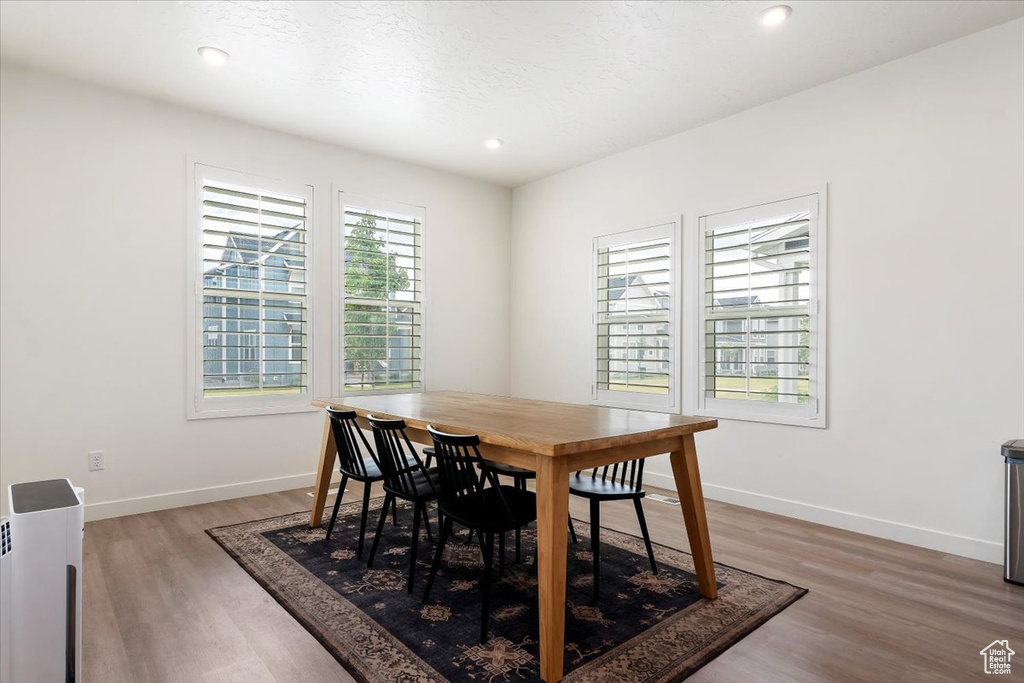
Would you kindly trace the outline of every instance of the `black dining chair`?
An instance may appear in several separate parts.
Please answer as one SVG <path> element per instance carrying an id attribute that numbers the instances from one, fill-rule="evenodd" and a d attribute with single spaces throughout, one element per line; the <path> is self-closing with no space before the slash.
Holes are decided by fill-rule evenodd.
<path id="1" fill-rule="evenodd" d="M 503 547 L 504 534 L 535 521 L 537 516 L 535 494 L 522 488 L 500 484 L 492 469 L 487 469 L 478 449 L 480 441 L 477 435 L 457 435 L 440 432 L 428 425 L 427 430 L 434 442 L 438 464 L 440 491 L 439 510 L 443 518 L 436 551 L 423 597 L 424 604 L 428 603 L 432 586 L 454 523 L 458 523 L 476 532 L 479 537 L 484 561 L 483 577 L 481 583 L 482 607 L 480 643 L 487 640 L 495 535 Z"/>
<path id="2" fill-rule="evenodd" d="M 361 559 L 362 555 L 371 489 L 373 483 L 383 481 L 384 477 L 380 470 L 373 451 L 364 434 L 356 422 L 357 412 L 327 408 L 327 413 L 329 418 L 339 460 L 339 469 L 342 477 L 324 542 L 329 540 L 336 522 L 343 496 L 349 479 L 363 483 L 363 495 L 357 558 Z M 394 500 L 391 506 L 394 521 L 397 525 L 397 512 Z M 360 442 L 366 450 L 365 456 L 360 447 Z"/>
<path id="3" fill-rule="evenodd" d="M 514 487 L 523 490 L 527 490 L 527 481 L 536 478 L 536 472 L 528 469 L 487 460 L 484 460 L 481 469 L 509 477 L 513 480 Z M 518 563 L 521 556 L 521 529 L 517 528 L 515 532 L 515 556 Z M 578 542 L 571 515 L 568 520 L 568 526 L 571 537 L 574 544 Z"/>
<path id="4" fill-rule="evenodd" d="M 510 465 L 484 460 L 480 467 L 481 470 L 499 475 L 509 476 L 512 479 L 514 488 L 521 490 L 527 490 L 527 481 L 536 478 L 536 473 L 531 470 Z M 521 559 L 521 528 L 517 527 L 515 530 L 515 555 L 516 563 Z"/>
<path id="5" fill-rule="evenodd" d="M 580 471 L 570 478 L 569 487 L 571 494 L 586 498 L 590 500 L 591 549 L 593 557 L 594 589 L 595 600 L 599 595 L 600 563 L 600 504 L 605 501 L 633 499 L 634 505 L 653 574 L 659 573 L 657 567 L 641 501 L 646 494 L 642 486 L 644 459 L 630 461 L 593 469 L 588 476 Z"/>
<path id="6" fill-rule="evenodd" d="M 438 499 L 438 487 L 435 472 L 429 471 L 420 458 L 404 430 L 406 425 L 404 420 L 378 419 L 371 415 L 368 419 L 374 435 L 378 460 L 384 479 L 385 498 L 371 548 L 367 566 L 372 566 L 386 519 L 388 508 L 397 498 L 413 503 L 413 524 L 407 592 L 412 593 L 417 556 L 420 522 L 422 518 L 429 539 L 433 540 L 427 515 L 427 503 Z"/>

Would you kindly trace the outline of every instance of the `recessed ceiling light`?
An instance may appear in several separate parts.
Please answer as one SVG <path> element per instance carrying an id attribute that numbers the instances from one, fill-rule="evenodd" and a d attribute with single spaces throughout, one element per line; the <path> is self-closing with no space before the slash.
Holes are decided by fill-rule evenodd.
<path id="1" fill-rule="evenodd" d="M 497 138 L 493 138 L 485 141 L 484 143 L 485 147 L 492 150 L 496 150 L 500 148 L 504 144 L 503 140 Z"/>
<path id="2" fill-rule="evenodd" d="M 198 47 L 198 53 L 206 62 L 212 66 L 223 66 L 229 60 L 230 56 L 227 52 L 218 48 L 210 46 Z"/>
<path id="3" fill-rule="evenodd" d="M 765 9 L 759 13 L 759 18 L 762 24 L 766 26 L 776 26 L 782 23 L 788 19 L 792 13 L 792 7 L 785 5 L 776 5 Z"/>

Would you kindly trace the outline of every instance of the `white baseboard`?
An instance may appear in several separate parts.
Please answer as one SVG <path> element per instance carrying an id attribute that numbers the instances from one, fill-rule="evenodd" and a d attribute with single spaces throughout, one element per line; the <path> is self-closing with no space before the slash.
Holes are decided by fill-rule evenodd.
<path id="1" fill-rule="evenodd" d="M 1003 563 L 1003 548 L 1002 544 L 848 512 L 717 485 L 705 483 L 703 487 L 707 498 L 917 546 L 998 564 Z M 85 512 L 86 522 L 109 518 L 314 486 L 315 473 L 303 474 L 96 503 L 87 503 Z M 670 490 L 676 490 L 672 476 L 648 471 L 645 478 L 650 484 Z"/>
<path id="2" fill-rule="evenodd" d="M 704 483 L 703 488 L 706 498 L 764 511 L 938 551 L 998 564 L 1003 563 L 1003 544 L 973 538 L 839 510 L 727 487 Z M 645 475 L 645 482 L 674 491 L 675 487 L 674 479 L 668 475 L 647 471 Z"/>
<path id="3" fill-rule="evenodd" d="M 110 518 L 206 503 L 314 486 L 316 473 L 308 473 L 282 477 L 217 486 L 103 502 L 87 503 L 85 507 L 85 517 L 87 522 Z"/>

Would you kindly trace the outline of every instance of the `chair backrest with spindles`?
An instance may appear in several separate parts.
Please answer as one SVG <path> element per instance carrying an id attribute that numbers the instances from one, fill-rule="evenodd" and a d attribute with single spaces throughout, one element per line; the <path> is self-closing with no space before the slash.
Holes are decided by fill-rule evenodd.
<path id="1" fill-rule="evenodd" d="M 376 456 L 365 435 L 359 427 L 356 421 L 357 415 L 355 411 L 345 411 L 327 408 L 327 413 L 329 417 L 332 431 L 339 459 L 339 468 L 343 474 L 361 478 L 368 478 L 364 454 L 360 447 L 360 443 L 366 448 L 366 453 L 376 462 Z"/>
<path id="2" fill-rule="evenodd" d="M 418 494 L 414 478 L 417 473 L 426 473 L 426 469 L 405 432 L 406 422 L 400 419 L 395 420 L 379 419 L 371 415 L 368 419 L 374 434 L 378 462 L 385 480 L 385 488 L 397 494 L 414 497 Z M 428 477 L 427 482 L 433 487 Z"/>
<path id="3" fill-rule="evenodd" d="M 484 461 L 478 449 L 480 442 L 478 435 L 460 435 L 441 432 L 428 425 L 427 430 L 433 440 L 438 464 L 440 487 L 440 503 L 443 509 L 452 509 L 461 504 L 475 500 L 483 510 L 489 504 L 485 494 L 488 485 L 496 491 L 495 498 L 491 498 L 491 505 L 496 498 L 504 509 L 491 510 L 489 512 L 507 515 L 511 520 L 512 512 L 501 491 L 497 477 L 492 471 L 480 469 Z"/>
<path id="4" fill-rule="evenodd" d="M 590 475 L 593 480 L 599 478 L 605 482 L 610 482 L 638 490 L 642 488 L 642 481 L 645 458 L 634 460 L 592 469 Z M 579 478 L 583 473 L 579 470 L 575 476 Z"/>

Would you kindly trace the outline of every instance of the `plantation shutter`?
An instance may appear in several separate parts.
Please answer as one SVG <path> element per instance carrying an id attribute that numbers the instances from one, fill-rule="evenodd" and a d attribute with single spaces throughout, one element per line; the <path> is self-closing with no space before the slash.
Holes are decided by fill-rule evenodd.
<path id="1" fill-rule="evenodd" d="M 700 218 L 703 247 L 703 383 L 705 400 L 747 401 L 796 408 L 809 405 L 812 398 L 812 382 L 815 369 L 812 354 L 813 329 L 812 255 L 813 231 L 817 216 L 817 194 Z"/>
<path id="2" fill-rule="evenodd" d="M 204 397 L 307 393 L 309 321 L 307 299 L 307 223 L 310 198 L 261 190 L 256 177 L 253 187 L 206 178 L 201 179 L 202 284 L 202 391 Z"/>
<path id="3" fill-rule="evenodd" d="M 346 205 L 343 210 L 344 240 L 343 382 L 345 393 L 422 389 L 422 217 L 414 206 L 392 211 L 377 207 Z"/>
<path id="4" fill-rule="evenodd" d="M 673 405 L 675 392 L 676 355 L 675 308 L 675 224 L 667 224 L 598 238 L 595 242 L 596 277 L 596 398 L 600 401 L 644 405 Z"/>

